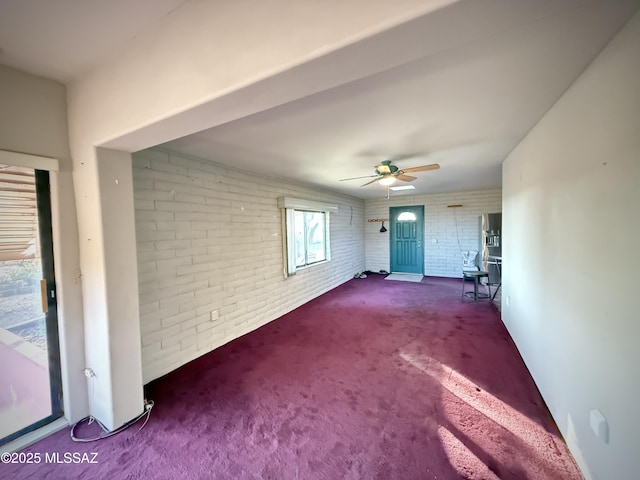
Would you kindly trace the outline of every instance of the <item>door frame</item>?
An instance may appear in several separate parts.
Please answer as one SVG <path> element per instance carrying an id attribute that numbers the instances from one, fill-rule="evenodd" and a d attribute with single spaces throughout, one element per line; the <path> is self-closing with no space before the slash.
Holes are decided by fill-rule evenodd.
<path id="1" fill-rule="evenodd" d="M 38 219 L 38 230 L 40 243 L 42 278 L 46 280 L 45 292 L 47 309 L 45 322 L 46 328 L 50 391 L 51 414 L 1 439 L 0 445 L 5 444 L 30 432 L 46 425 L 63 416 L 61 364 L 57 312 L 57 299 L 55 281 L 52 220 L 50 182 L 50 176 L 49 171 L 34 168 L 35 177 L 36 203 Z"/>
<path id="2" fill-rule="evenodd" d="M 389 207 L 389 222 L 390 228 L 389 245 L 390 273 L 415 273 L 424 275 L 424 209 L 424 205 L 410 205 L 408 206 L 399 206 Z M 419 267 L 419 272 L 404 272 L 395 265 L 394 241 L 396 229 L 396 216 L 403 211 L 411 211 L 415 213 L 417 218 L 416 222 L 417 226 L 416 239 L 418 244 L 417 249 L 417 260 Z"/>

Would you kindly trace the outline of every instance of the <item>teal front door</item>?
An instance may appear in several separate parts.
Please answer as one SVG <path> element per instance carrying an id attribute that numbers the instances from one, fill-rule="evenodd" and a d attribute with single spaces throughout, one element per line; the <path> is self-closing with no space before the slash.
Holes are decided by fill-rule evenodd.
<path id="1" fill-rule="evenodd" d="M 423 245 L 424 229 L 424 206 L 409 206 L 407 207 L 390 207 L 390 267 L 392 273 L 412 273 L 423 274 L 424 264 L 424 249 Z"/>

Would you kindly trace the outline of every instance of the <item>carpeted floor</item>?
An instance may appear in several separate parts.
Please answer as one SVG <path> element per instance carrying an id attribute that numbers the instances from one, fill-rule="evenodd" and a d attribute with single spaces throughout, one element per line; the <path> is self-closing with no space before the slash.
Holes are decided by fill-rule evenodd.
<path id="1" fill-rule="evenodd" d="M 354 279 L 273 322 L 147 385 L 147 395 L 157 403 L 148 424 L 140 432 L 136 427 L 97 443 L 73 444 L 66 429 L 25 450 L 30 453 L 97 452 L 97 464 L 64 464 L 0 465 L 0 477 L 8 479 L 306 479 L 466 479 L 569 480 L 582 478 L 491 302 L 473 303 L 460 300 L 460 280 L 425 277 L 421 283 L 384 281 L 383 275 L 372 275 L 365 279 Z"/>

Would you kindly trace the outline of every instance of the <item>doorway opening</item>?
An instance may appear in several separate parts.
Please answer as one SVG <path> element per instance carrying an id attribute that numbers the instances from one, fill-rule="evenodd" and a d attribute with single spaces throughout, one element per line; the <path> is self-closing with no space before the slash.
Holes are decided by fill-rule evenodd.
<path id="1" fill-rule="evenodd" d="M 49 172 L 25 167 L 0 165 L 0 444 L 6 443 L 62 416 L 62 394 L 54 271 Z"/>

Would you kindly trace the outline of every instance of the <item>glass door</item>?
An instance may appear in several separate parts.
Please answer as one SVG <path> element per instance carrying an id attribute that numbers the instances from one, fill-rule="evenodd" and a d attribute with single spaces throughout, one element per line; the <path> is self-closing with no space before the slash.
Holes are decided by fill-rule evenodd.
<path id="1" fill-rule="evenodd" d="M 49 179 L 49 172 L 22 167 L 0 165 L 0 444 L 6 443 L 61 416 L 62 412 L 60 368 L 54 274 Z"/>

